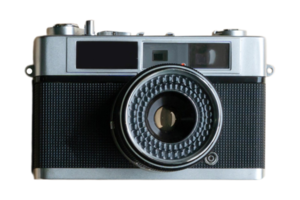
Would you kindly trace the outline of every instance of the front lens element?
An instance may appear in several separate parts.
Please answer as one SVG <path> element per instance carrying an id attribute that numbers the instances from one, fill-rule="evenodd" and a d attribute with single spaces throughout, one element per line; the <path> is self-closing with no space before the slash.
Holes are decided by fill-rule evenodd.
<path id="1" fill-rule="evenodd" d="M 161 141 L 166 142 L 172 143 L 181 141 L 185 138 L 192 132 L 194 128 L 196 123 L 197 117 L 196 113 L 197 109 L 189 98 L 182 94 L 178 92 L 165 92 L 160 94 L 153 98 L 148 105 L 146 109 L 147 121 L 147 126 L 154 137 Z"/>
<path id="2" fill-rule="evenodd" d="M 164 107 L 160 107 L 156 112 L 154 118 L 155 124 L 157 127 L 159 129 L 163 131 L 170 131 L 173 127 L 175 123 L 176 119 L 174 112 L 169 109 Z"/>

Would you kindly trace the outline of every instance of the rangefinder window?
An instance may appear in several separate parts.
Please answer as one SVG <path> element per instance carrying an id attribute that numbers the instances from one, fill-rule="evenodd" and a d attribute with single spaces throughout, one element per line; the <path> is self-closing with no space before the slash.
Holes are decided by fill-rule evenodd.
<path id="1" fill-rule="evenodd" d="M 189 65 L 193 67 L 194 68 L 229 68 L 229 44 L 223 43 L 200 43 L 196 44 L 189 44 Z"/>
<path id="2" fill-rule="evenodd" d="M 194 68 L 203 69 L 230 69 L 230 42 L 226 43 L 144 43 L 143 48 L 143 67 L 147 68 L 151 66 L 156 65 L 159 63 L 184 63 Z"/>
<path id="3" fill-rule="evenodd" d="M 76 68 L 81 69 L 137 69 L 138 63 L 138 49 L 137 42 L 89 42 L 82 41 L 77 43 L 76 52 L 77 52 L 76 63 Z"/>

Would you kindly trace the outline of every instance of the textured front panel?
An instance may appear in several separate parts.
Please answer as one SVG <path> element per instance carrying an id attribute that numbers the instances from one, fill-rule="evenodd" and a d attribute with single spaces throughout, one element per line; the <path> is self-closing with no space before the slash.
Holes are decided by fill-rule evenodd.
<path id="1" fill-rule="evenodd" d="M 38 153 L 39 163 L 34 163 L 34 167 L 47 168 L 82 168 L 87 167 L 91 168 L 102 167 L 108 168 L 117 167 L 130 167 L 132 166 L 119 152 L 112 139 L 109 125 L 110 119 L 111 107 L 117 93 L 125 83 L 41 83 L 35 84 L 35 88 L 36 95 L 39 95 L 39 105 L 35 105 L 35 109 L 39 110 L 39 115 L 35 117 L 35 123 L 39 123 L 35 136 L 39 138 L 39 145 L 35 145 L 34 153 Z"/>
<path id="2" fill-rule="evenodd" d="M 118 92 L 125 83 L 72 83 L 42 82 L 40 83 L 34 83 L 34 110 L 33 155 L 33 168 L 131 168 L 134 166 L 126 160 L 116 147 L 111 136 L 109 125 L 111 106 Z M 243 83 L 226 83 L 222 84 L 213 84 L 218 92 L 222 102 L 224 119 L 221 135 L 213 151 L 219 155 L 219 161 L 215 166 L 210 166 L 201 161 L 193 167 L 200 168 L 264 168 L 265 118 L 265 84 Z"/>
<path id="3" fill-rule="evenodd" d="M 221 99 L 223 107 L 223 125 L 221 134 L 219 139 L 212 151 L 217 153 L 219 157 L 219 161 L 216 165 L 212 166 L 207 165 L 202 161 L 193 167 L 200 168 L 264 168 L 265 158 L 265 84 L 251 84 L 214 84 L 215 89 L 217 90 Z"/>

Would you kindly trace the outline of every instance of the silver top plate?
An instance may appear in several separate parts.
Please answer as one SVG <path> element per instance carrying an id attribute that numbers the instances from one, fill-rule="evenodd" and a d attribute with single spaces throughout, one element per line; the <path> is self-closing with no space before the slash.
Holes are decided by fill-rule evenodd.
<path id="1" fill-rule="evenodd" d="M 89 75 L 93 76 L 100 75 L 135 75 L 144 69 L 144 43 L 160 43 L 164 44 L 173 43 L 230 43 L 230 69 L 197 69 L 206 76 L 258 76 L 263 77 L 267 76 L 267 66 L 265 60 L 265 39 L 262 37 L 251 37 L 237 36 L 233 37 L 229 36 L 178 36 L 174 37 L 158 36 L 83 36 L 45 36 L 36 38 L 34 45 L 34 76 L 57 76 L 61 75 L 68 76 L 74 76 Z M 138 45 L 138 69 L 76 69 L 76 43 L 79 41 L 135 41 Z"/>

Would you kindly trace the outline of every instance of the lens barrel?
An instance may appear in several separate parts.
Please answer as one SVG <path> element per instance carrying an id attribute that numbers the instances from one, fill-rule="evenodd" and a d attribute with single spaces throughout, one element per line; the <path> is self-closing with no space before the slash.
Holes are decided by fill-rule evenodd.
<path id="1" fill-rule="evenodd" d="M 137 166 L 147 170 L 173 171 L 186 168 L 196 163 L 203 158 L 212 148 L 219 137 L 222 125 L 222 107 L 217 93 L 210 82 L 199 72 L 189 67 L 173 64 L 155 66 L 145 70 L 132 79 L 120 92 L 114 104 L 112 115 L 112 131 L 115 142 L 119 149 L 127 159 Z"/>

